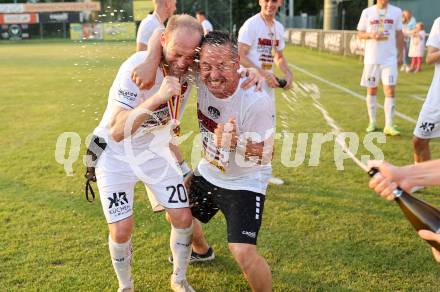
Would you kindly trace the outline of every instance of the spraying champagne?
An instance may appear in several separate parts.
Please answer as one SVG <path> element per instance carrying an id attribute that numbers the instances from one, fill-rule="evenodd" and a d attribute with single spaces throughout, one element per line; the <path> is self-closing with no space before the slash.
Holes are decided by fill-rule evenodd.
<path id="1" fill-rule="evenodd" d="M 417 231 L 424 229 L 429 230 L 435 233 L 440 233 L 440 210 L 412 196 L 404 191 L 400 188 L 397 188 L 394 192 L 396 202 L 398 203 L 402 211 Z M 321 112 L 328 125 L 332 128 L 332 132 L 336 135 L 336 142 L 341 146 L 343 150 L 357 165 L 372 177 L 380 171 L 374 167 L 370 169 L 364 164 L 350 151 L 341 135 L 341 131 L 339 127 L 320 102 L 318 98 L 312 95 L 312 98 L 314 102 L 314 106 Z M 440 244 L 434 241 L 426 240 L 431 246 L 440 251 Z"/>

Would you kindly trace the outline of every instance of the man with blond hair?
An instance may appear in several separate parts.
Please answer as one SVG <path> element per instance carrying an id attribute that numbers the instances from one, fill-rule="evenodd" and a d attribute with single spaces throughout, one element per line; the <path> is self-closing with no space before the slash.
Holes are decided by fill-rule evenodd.
<path id="1" fill-rule="evenodd" d="M 160 204 L 168 213 L 171 223 L 170 245 L 174 260 L 170 286 L 175 291 L 194 291 L 186 279 L 186 272 L 191 251 L 191 242 L 193 226 L 193 220 L 189 206 L 189 200 L 183 182 L 182 173 L 169 147 L 174 125 L 173 121 L 182 113 L 190 91 L 190 86 L 186 74 L 193 61 L 196 50 L 200 43 L 203 31 L 196 19 L 188 15 L 170 17 L 167 27 L 159 39 L 164 49 L 159 69 L 155 68 L 156 76 L 153 88 L 146 90 L 139 89 L 131 78 L 131 71 L 145 60 L 146 52 L 136 52 L 123 63 L 109 92 L 108 105 L 101 122 L 94 132 L 98 137 L 103 137 L 107 145 L 96 166 L 96 175 L 102 206 L 109 230 L 109 248 L 112 261 L 119 283 L 119 291 L 134 291 L 131 274 L 132 242 L 131 238 L 133 225 L 134 185 L 140 181 L 153 191 L 155 203 Z"/>

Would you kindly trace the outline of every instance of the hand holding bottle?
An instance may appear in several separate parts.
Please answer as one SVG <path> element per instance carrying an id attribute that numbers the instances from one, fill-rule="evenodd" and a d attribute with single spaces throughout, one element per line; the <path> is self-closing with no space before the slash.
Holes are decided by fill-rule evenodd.
<path id="1" fill-rule="evenodd" d="M 411 183 L 406 179 L 405 171 L 401 168 L 395 166 L 387 162 L 378 160 L 372 160 L 368 162 L 368 168 L 376 168 L 380 171 L 373 177 L 372 177 L 369 183 L 369 187 L 378 193 L 382 197 L 390 201 L 394 200 L 395 196 L 393 192 L 397 189 L 398 186 L 404 190 L 410 193 L 412 187 Z"/>

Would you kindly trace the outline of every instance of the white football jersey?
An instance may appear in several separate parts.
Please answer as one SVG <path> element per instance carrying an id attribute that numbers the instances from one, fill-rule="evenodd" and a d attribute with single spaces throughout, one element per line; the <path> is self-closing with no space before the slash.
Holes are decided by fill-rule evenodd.
<path id="1" fill-rule="evenodd" d="M 377 4 L 363 10 L 357 27 L 357 31 L 370 32 L 381 32 L 387 37 L 381 40 L 367 39 L 365 46 L 364 64 L 393 65 L 397 64 L 396 33 L 396 31 L 402 30 L 402 10 L 399 8 L 389 4 L 387 4 L 387 9 L 378 9 Z"/>
<path id="2" fill-rule="evenodd" d="M 133 109 L 152 96 L 159 90 L 163 79 L 163 74 L 160 68 L 157 71 L 155 84 L 150 90 L 140 90 L 138 86 L 132 81 L 131 74 L 134 68 L 146 59 L 146 51 L 142 51 L 134 54 L 130 57 L 122 64 L 110 89 L 107 108 L 100 123 L 93 133 L 104 138 L 110 147 L 117 153 L 124 153 L 124 141 L 118 142 L 114 141 L 110 134 L 110 122 L 115 107 L 121 107 L 129 110 Z M 145 120 L 141 126 L 130 138 L 130 148 L 135 152 L 144 150 L 150 147 L 158 148 L 167 146 L 171 138 L 172 118 L 168 104 L 164 103 L 152 112 L 150 117 Z M 181 117 L 183 113 L 185 105 L 188 99 L 191 85 L 184 76 L 182 79 L 180 111 L 178 116 Z"/>
<path id="3" fill-rule="evenodd" d="M 271 175 L 271 164 L 264 165 L 247 162 L 242 152 L 236 151 L 229 152 L 222 149 L 217 148 L 214 143 L 214 131 L 219 123 L 226 123 L 230 118 L 234 118 L 236 122 L 238 136 L 245 137 L 244 135 L 252 135 L 252 140 L 256 143 L 264 141 L 271 138 L 274 134 L 274 107 L 271 98 L 264 92 L 255 92 L 254 88 L 246 90 L 242 89 L 239 85 L 234 93 L 229 97 L 222 99 L 215 97 L 200 80 L 197 82 L 198 92 L 198 104 L 197 108 L 199 125 L 203 146 L 203 150 L 204 156 L 198 166 L 198 170 L 203 177 L 213 184 L 223 188 L 237 190 L 247 190 L 264 194 L 266 190 L 268 181 Z"/>

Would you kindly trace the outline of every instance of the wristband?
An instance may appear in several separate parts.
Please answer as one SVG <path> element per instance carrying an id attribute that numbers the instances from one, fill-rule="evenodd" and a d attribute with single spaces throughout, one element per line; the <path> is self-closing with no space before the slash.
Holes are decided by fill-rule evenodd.
<path id="1" fill-rule="evenodd" d="M 188 165 L 186 161 L 185 160 L 180 164 L 179 165 L 179 166 L 183 174 L 183 177 L 185 177 L 192 172 L 192 170 Z"/>

